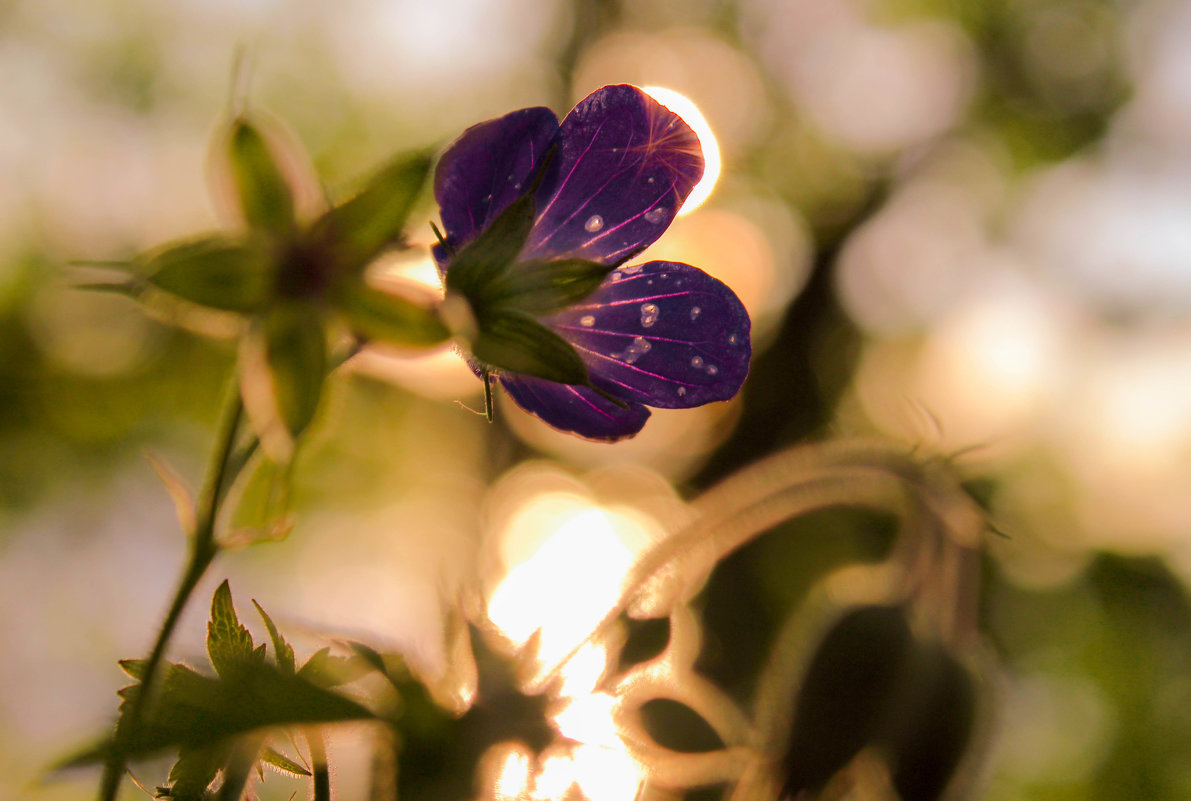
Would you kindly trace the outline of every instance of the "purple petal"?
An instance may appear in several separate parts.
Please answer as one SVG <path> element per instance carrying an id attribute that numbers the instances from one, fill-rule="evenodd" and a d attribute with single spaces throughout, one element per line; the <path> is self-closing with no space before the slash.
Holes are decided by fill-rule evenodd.
<path id="1" fill-rule="evenodd" d="M 681 263 L 657 261 L 618 269 L 585 301 L 544 321 L 574 345 L 587 364 L 593 384 L 626 401 L 662 408 L 687 408 L 733 397 L 747 376 L 751 353 L 750 320 L 741 302 L 726 285 L 694 267 Z"/>
<path id="2" fill-rule="evenodd" d="M 500 376 L 500 381 L 516 403 L 554 428 L 574 433 L 584 438 L 609 442 L 631 437 L 641 430 L 651 412 L 642 405 L 630 404 L 628 410 L 619 407 L 585 387 L 565 385 L 517 374 L 509 374 Z"/>
<path id="3" fill-rule="evenodd" d="M 526 190 L 535 168 L 557 139 L 559 132 L 558 120 L 552 111 L 541 106 L 516 111 L 497 119 L 477 124 L 463 132 L 450 146 L 440 160 L 436 170 L 434 188 L 448 244 L 457 248 L 468 243 L 513 201 Z M 436 250 L 436 256 L 441 262 L 445 256 Z"/>
<path id="4" fill-rule="evenodd" d="M 539 216 L 523 254 L 524 259 L 546 259 L 561 256 L 581 257 L 609 265 L 621 262 L 655 241 L 666 230 L 685 198 L 703 174 L 704 162 L 698 138 L 682 119 L 634 86 L 620 85 L 601 88 L 579 103 L 562 122 L 557 163 L 558 175 L 540 188 L 537 195 Z"/>

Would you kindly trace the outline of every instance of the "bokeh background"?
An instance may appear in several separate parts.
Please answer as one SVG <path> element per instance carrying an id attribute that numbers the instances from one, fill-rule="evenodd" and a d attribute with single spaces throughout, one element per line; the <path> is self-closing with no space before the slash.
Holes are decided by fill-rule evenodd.
<path id="1" fill-rule="evenodd" d="M 38 783 L 45 764 L 111 722 L 122 677 L 114 661 L 146 651 L 184 555 L 173 505 L 144 455 L 151 453 L 197 485 L 235 348 L 146 315 L 127 299 L 71 289 L 71 259 L 122 259 L 165 240 L 227 224 L 207 175 L 211 135 L 228 106 L 238 52 L 244 59 L 250 103 L 281 118 L 305 145 L 332 195 L 395 151 L 445 143 L 469 124 L 530 104 L 564 111 L 600 84 L 630 82 L 679 90 L 700 106 L 719 142 L 725 169 L 710 200 L 677 223 L 647 255 L 696 263 L 734 287 L 753 314 L 755 361 L 741 397 L 713 408 L 658 414 L 635 441 L 609 448 L 553 433 L 506 402 L 491 426 L 476 414 L 479 384 L 453 355 L 368 354 L 341 378 L 297 470 L 296 526 L 288 538 L 224 556 L 175 640 L 182 655 L 201 655 L 203 599 L 227 575 L 241 605 L 254 596 L 290 631 L 348 635 L 407 651 L 427 665 L 441 664 L 440 601 L 494 559 L 487 542 L 544 488 L 634 506 L 642 540 L 689 496 L 756 458 L 807 439 L 877 435 L 919 455 L 951 457 L 1003 536 L 989 536 L 983 608 L 986 632 L 1005 669 L 1000 731 L 985 795 L 991 799 L 1182 799 L 1191 796 L 1191 353 L 1191 4 L 1181 0 L 342 0 L 0 0 L 0 644 L 0 798 L 60 799 L 91 793 L 94 774 Z M 709 623 L 739 621 L 734 604 L 787 609 L 824 568 L 881 553 L 886 535 L 843 517 L 785 538 L 767 538 L 730 559 L 708 593 Z M 428 197 L 410 230 L 430 242 Z M 426 266 L 408 258 L 387 267 L 414 275 Z"/>

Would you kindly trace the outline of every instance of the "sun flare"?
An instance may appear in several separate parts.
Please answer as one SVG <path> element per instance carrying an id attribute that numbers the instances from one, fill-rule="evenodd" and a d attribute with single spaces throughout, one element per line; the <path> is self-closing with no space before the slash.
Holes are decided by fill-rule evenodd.
<path id="1" fill-rule="evenodd" d="M 717 182 L 721 171 L 721 157 L 717 140 L 708 122 L 696 104 L 687 96 L 668 88 L 653 86 L 640 87 L 654 99 L 680 116 L 695 133 L 702 147 L 705 164 L 703 177 L 694 188 L 678 212 L 679 216 L 691 213 L 709 197 Z"/>

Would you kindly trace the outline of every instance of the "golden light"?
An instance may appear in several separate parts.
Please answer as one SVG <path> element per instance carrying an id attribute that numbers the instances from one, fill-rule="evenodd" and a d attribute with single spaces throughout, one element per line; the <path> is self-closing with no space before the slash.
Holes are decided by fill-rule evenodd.
<path id="1" fill-rule="evenodd" d="M 678 115 L 689 125 L 699 139 L 703 151 L 705 166 L 703 177 L 694 188 L 678 212 L 679 216 L 691 213 L 709 197 L 719 177 L 721 170 L 721 159 L 718 143 L 707 121 L 698 107 L 690 98 L 672 89 L 654 86 L 641 87 L 646 93 Z"/>
<path id="2" fill-rule="evenodd" d="M 599 684 L 609 668 L 610 653 L 603 641 L 582 642 L 618 598 L 627 573 L 641 551 L 659 536 L 662 529 L 653 517 L 628 506 L 600 506 L 581 484 L 559 472 L 541 468 L 517 472 L 502 483 L 501 505 L 494 509 L 497 540 L 494 555 L 502 574 L 488 598 L 488 618 L 518 647 L 536 642 L 535 660 L 541 667 L 566 660 L 552 694 L 556 700 L 548 714 L 561 739 L 529 768 L 529 799 L 564 799 L 578 794 L 591 801 L 627 801 L 635 797 L 643 779 L 643 767 L 629 755 L 621 740 L 615 717 L 618 698 Z M 518 757 L 510 751 L 501 775 L 522 776 Z"/>
<path id="3" fill-rule="evenodd" d="M 599 508 L 583 497 L 569 493 L 547 492 L 529 498 L 508 521 L 503 557 L 509 569 L 488 602 L 488 616 L 512 642 L 522 646 L 538 631 L 538 658 L 543 663 L 557 662 L 565 657 L 618 599 L 622 581 L 637 554 L 653 537 L 647 525 L 625 510 Z"/>

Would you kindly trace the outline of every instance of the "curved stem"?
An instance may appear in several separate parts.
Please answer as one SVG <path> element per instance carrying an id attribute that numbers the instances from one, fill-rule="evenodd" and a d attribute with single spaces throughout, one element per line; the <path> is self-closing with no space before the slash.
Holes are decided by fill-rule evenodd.
<path id="1" fill-rule="evenodd" d="M 222 503 L 235 479 L 248 461 L 234 450 L 243 419 L 243 407 L 237 386 L 233 388 L 222 425 L 219 444 L 212 461 L 190 545 L 189 559 L 150 655 L 146 661 L 141 685 L 126 711 L 119 719 L 101 779 L 99 801 L 114 801 L 118 795 L 120 779 L 127 765 L 127 742 L 139 725 L 154 687 L 165 651 L 184 609 L 194 590 L 219 551 L 219 546 L 215 539 L 215 529 Z M 249 455 L 253 447 L 246 446 Z"/>

